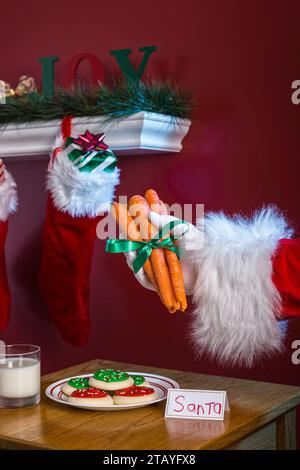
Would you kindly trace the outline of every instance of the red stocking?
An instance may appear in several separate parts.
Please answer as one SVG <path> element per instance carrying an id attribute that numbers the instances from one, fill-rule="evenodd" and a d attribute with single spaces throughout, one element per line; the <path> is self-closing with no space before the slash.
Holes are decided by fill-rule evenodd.
<path id="1" fill-rule="evenodd" d="M 7 326 L 9 318 L 10 306 L 10 295 L 7 277 L 6 270 L 5 254 L 4 251 L 6 237 L 7 233 L 8 224 L 7 220 L 6 222 L 1 221 L 0 224 L 0 331 L 3 331 Z"/>
<path id="2" fill-rule="evenodd" d="M 89 293 L 89 281 L 90 267 L 96 231 L 96 227 L 99 217 L 73 217 L 67 213 L 57 210 L 51 197 L 49 197 L 47 206 L 40 273 L 40 287 L 44 300 L 48 306 L 51 317 L 64 339 L 74 345 L 82 345 L 87 341 L 90 330 L 90 320 L 88 311 Z"/>
<path id="3" fill-rule="evenodd" d="M 9 319 L 10 309 L 10 294 L 6 270 L 5 253 L 5 244 L 8 227 L 8 218 L 9 214 L 15 211 L 17 199 L 16 192 L 16 186 L 12 177 L 5 169 L 1 159 L 0 161 L 0 331 L 3 331 L 7 327 Z"/>
<path id="4" fill-rule="evenodd" d="M 99 214 L 109 210 L 113 197 L 115 187 L 119 181 L 119 171 L 116 167 L 114 171 L 106 172 L 97 168 L 90 172 L 82 172 L 70 161 L 66 150 L 55 151 L 50 165 L 47 182 L 49 193 L 43 239 L 42 257 L 39 278 L 40 289 L 52 319 L 63 338 L 68 342 L 76 346 L 84 345 L 88 339 L 90 330 L 89 304 L 89 278 L 93 247 L 96 236 L 96 226 L 100 218 Z M 57 142 L 56 147 L 61 147 L 62 142 Z"/>

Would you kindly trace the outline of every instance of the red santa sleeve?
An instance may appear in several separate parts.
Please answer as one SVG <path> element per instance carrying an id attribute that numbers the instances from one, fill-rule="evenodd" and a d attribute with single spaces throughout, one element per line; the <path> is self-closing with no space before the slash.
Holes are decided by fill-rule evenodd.
<path id="1" fill-rule="evenodd" d="M 191 339 L 198 354 L 206 353 L 222 364 L 240 365 L 250 367 L 262 357 L 277 353 L 281 350 L 283 343 L 283 333 L 277 318 L 282 318 L 282 306 L 287 303 L 290 317 L 292 303 L 299 302 L 299 283 L 297 292 L 296 282 L 299 277 L 300 262 L 295 260 L 297 248 L 292 249 L 294 241 L 290 240 L 292 232 L 283 216 L 274 207 L 268 207 L 257 212 L 250 218 L 239 216 L 229 217 L 223 213 L 210 213 L 196 225 L 200 229 L 204 229 L 204 245 L 190 255 L 198 274 L 193 295 L 195 305 L 191 329 Z M 275 277 L 273 277 L 273 263 L 275 259 Z M 293 258 L 293 270 L 288 266 Z M 289 271 L 289 276 L 283 273 Z M 300 252 L 298 241 L 298 254 Z M 289 245 L 289 250 L 284 249 Z"/>
<path id="2" fill-rule="evenodd" d="M 273 282 L 281 296 L 281 317 L 284 319 L 288 319 L 294 317 L 300 317 L 300 238 L 296 238 L 294 239 L 284 239 L 280 240 L 276 251 L 273 256 Z"/>

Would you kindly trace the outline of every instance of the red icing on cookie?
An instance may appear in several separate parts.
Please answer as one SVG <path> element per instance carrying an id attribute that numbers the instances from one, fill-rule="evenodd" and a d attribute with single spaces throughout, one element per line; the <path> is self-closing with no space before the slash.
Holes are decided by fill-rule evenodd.
<path id="1" fill-rule="evenodd" d="M 109 395 L 105 392 L 96 388 L 88 388 L 86 389 L 78 389 L 74 391 L 71 395 L 72 397 L 81 398 L 103 398 Z"/>
<path id="2" fill-rule="evenodd" d="M 117 390 L 114 394 L 118 396 L 135 397 L 149 395 L 153 393 L 154 393 L 154 389 L 147 387 L 133 386 L 122 390 Z"/>

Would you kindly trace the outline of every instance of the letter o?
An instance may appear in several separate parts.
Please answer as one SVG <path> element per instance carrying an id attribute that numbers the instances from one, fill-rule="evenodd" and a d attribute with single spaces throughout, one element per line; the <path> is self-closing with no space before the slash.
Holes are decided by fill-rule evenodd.
<path id="1" fill-rule="evenodd" d="M 96 85 L 104 82 L 105 73 L 104 71 L 104 67 L 101 61 L 98 57 L 93 54 L 87 53 L 79 53 L 72 57 L 67 64 L 66 69 L 64 76 L 63 83 L 64 88 L 70 88 L 75 81 L 78 69 L 80 64 L 83 60 L 87 60 L 90 65 L 92 73 L 92 83 Z"/>

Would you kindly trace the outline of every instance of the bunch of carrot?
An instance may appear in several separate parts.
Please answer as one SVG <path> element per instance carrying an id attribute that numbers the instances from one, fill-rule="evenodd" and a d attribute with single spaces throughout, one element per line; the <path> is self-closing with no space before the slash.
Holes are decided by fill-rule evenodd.
<path id="1" fill-rule="evenodd" d="M 170 250 L 161 248 L 155 248 L 143 266 L 144 271 L 155 288 L 163 303 L 170 313 L 174 313 L 178 310 L 185 311 L 187 307 L 187 303 L 181 266 L 176 253 Z M 128 207 L 118 203 L 113 203 L 112 208 L 112 214 L 119 225 L 120 229 L 130 240 L 137 241 L 150 241 L 156 234 L 157 230 L 151 223 L 148 218 L 149 210 L 154 211 L 160 214 L 167 214 L 167 208 L 154 190 L 150 189 L 145 192 L 145 198 L 138 195 L 133 196 L 129 201 Z"/>

